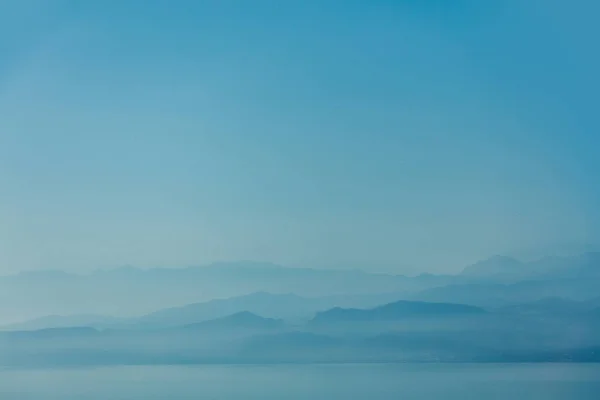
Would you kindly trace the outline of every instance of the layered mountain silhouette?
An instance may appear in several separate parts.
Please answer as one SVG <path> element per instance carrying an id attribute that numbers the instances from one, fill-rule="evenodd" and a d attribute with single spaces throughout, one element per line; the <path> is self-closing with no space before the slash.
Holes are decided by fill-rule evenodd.
<path id="1" fill-rule="evenodd" d="M 53 339 L 57 338 L 62 339 L 70 339 L 84 336 L 87 337 L 99 334 L 99 331 L 93 328 L 87 327 L 71 327 L 67 328 L 50 328 L 37 330 L 15 331 L 3 332 L 4 337 L 15 339 Z"/>
<path id="2" fill-rule="evenodd" d="M 467 278 L 507 283 L 523 280 L 577 279 L 600 279 L 600 252 L 589 252 L 575 256 L 559 256 L 545 257 L 535 261 L 523 262 L 507 256 L 496 256 L 478 262 L 463 269 L 461 276 Z"/>
<path id="3" fill-rule="evenodd" d="M 186 325 L 223 317 L 245 311 L 272 318 L 296 318 L 310 316 L 322 308 L 327 308 L 326 302 L 302 297 L 292 294 L 275 294 L 264 292 L 258 292 L 252 294 L 223 299 L 217 299 L 206 302 L 195 303 L 179 307 L 175 307 L 157 311 L 132 320 L 131 322 L 141 327 L 146 326 L 164 327 Z"/>
<path id="4" fill-rule="evenodd" d="M 600 288 L 600 279 L 590 278 L 560 279 L 550 279 L 528 280 L 509 284 L 501 283 L 476 283 L 449 285 L 424 290 L 415 295 L 411 295 L 409 299 L 430 302 L 452 302 L 473 305 L 481 307 L 497 307 L 532 302 L 550 297 L 560 297 L 568 300 L 585 301 L 596 297 Z"/>
<path id="5" fill-rule="evenodd" d="M 35 330 L 59 328 L 79 327 L 83 326 L 87 327 L 106 328 L 122 325 L 128 321 L 125 319 L 107 316 L 95 315 L 70 315 L 66 316 L 56 315 L 47 316 L 41 317 L 19 323 L 4 326 L 3 329 L 8 330 Z"/>
<path id="6" fill-rule="evenodd" d="M 382 321 L 394 321 L 418 317 L 434 317 L 457 316 L 485 314 L 485 310 L 481 308 L 467 305 L 446 303 L 433 303 L 414 301 L 400 301 L 369 309 L 352 309 L 336 308 L 326 311 L 318 313 L 311 322 L 318 324 L 347 322 Z"/>
<path id="7" fill-rule="evenodd" d="M 387 293 L 415 293 L 423 289 L 447 283 L 451 277 L 411 277 L 342 270 L 324 270 L 305 268 L 289 268 L 267 263 L 247 262 L 217 263 L 201 267 L 140 269 L 129 267 L 97 271 L 87 274 L 73 274 L 60 271 L 32 271 L 10 276 L 0 277 L 0 290 L 3 300 L 0 304 L 0 324 L 7 325 L 50 315 L 102 315 L 128 318 L 153 312 L 157 310 L 204 302 L 219 298 L 237 297 L 256 292 L 267 292 L 277 294 L 293 293 L 302 297 L 330 297 L 350 295 L 373 295 Z"/>
<path id="8" fill-rule="evenodd" d="M 277 318 L 268 318 L 249 311 L 243 311 L 196 323 L 161 328 L 101 329 L 82 327 L 0 332 L 0 365 L 16 366 L 162 364 L 320 362 L 483 361 L 532 361 L 599 360 L 585 351 L 600 348 L 600 320 L 596 298 L 583 302 L 552 298 L 517 306 L 488 310 L 465 304 L 400 300 L 369 308 L 333 308 L 319 312 L 307 323 L 288 324 Z M 574 320 L 568 310 L 585 310 Z M 261 293 L 256 296 L 271 299 L 279 298 Z"/>
<path id="9" fill-rule="evenodd" d="M 192 329 L 200 331 L 231 330 L 269 330 L 280 329 L 284 327 L 284 322 L 279 319 L 261 317 L 253 313 L 247 311 L 243 311 L 225 317 L 184 326 L 185 329 Z"/>
<path id="10" fill-rule="evenodd" d="M 89 326 L 98 328 L 143 329 L 177 327 L 220 318 L 244 311 L 251 312 L 266 317 L 280 319 L 295 322 L 311 319 L 316 312 L 326 310 L 337 306 L 350 307 L 371 307 L 389 302 L 402 296 L 397 293 L 328 296 L 313 298 L 303 297 L 292 294 L 277 294 L 265 292 L 258 292 L 246 295 L 195 303 L 179 307 L 173 307 L 160 310 L 139 317 L 125 318 L 119 318 L 91 315 L 55 316 L 41 317 L 15 324 L 7 325 L 2 328 L 13 330 L 27 330 L 79 326 Z"/>
<path id="11" fill-rule="evenodd" d="M 314 313 L 332 308 L 366 308 L 399 300 L 465 304 L 493 308 L 529 303 L 551 297 L 575 301 L 586 301 L 600 294 L 600 253 L 589 252 L 578 256 L 560 257 L 547 257 L 531 262 L 523 262 L 510 257 L 496 256 L 467 267 L 459 275 L 440 275 L 424 274 L 412 277 L 339 270 L 332 271 L 303 268 L 287 268 L 267 263 L 243 262 L 212 264 L 204 267 L 139 269 L 130 267 L 98 271 L 85 275 L 72 274 L 61 271 L 33 271 L 0 278 L 0 290 L 3 300 L 0 304 L 0 324 L 9 329 L 34 329 L 76 326 L 91 326 L 99 328 L 113 328 L 128 325 L 132 328 L 169 327 L 195 323 L 218 318 L 241 311 L 249 311 L 265 317 L 298 321 L 310 319 Z"/>
<path id="12" fill-rule="evenodd" d="M 558 297 L 549 297 L 534 301 L 520 304 L 516 304 L 500 307 L 496 311 L 501 313 L 522 315 L 557 316 L 574 316 L 584 314 L 594 309 L 594 303 L 590 301 L 578 301 L 566 299 Z"/>
<path id="13" fill-rule="evenodd" d="M 526 276 L 528 273 L 527 268 L 525 264 L 511 257 L 505 256 L 495 256 L 488 259 L 480 261 L 464 268 L 461 274 L 468 277 L 476 277 L 497 278 L 521 276 Z"/>

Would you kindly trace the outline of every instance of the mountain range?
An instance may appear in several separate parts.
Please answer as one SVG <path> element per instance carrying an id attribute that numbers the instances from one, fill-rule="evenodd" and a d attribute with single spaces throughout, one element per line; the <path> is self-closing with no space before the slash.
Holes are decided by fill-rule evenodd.
<path id="1" fill-rule="evenodd" d="M 10 329 L 32 329 L 75 326 L 146 328 L 160 328 L 197 323 L 244 311 L 252 312 L 267 317 L 292 321 L 306 321 L 318 312 L 333 308 L 368 308 L 399 300 L 462 304 L 486 308 L 496 308 L 534 302 L 551 297 L 580 302 L 591 300 L 600 293 L 600 252 L 568 257 L 546 257 L 536 261 L 524 262 L 506 256 L 496 256 L 469 266 L 457 275 L 440 275 L 424 274 L 413 277 L 338 270 L 333 271 L 302 268 L 288 268 L 266 263 L 242 262 L 213 264 L 205 267 L 140 269 L 124 268 L 97 271 L 86 275 L 73 274 L 60 271 L 34 271 L 0 278 L 0 323 Z"/>
<path id="2" fill-rule="evenodd" d="M 212 264 L 200 267 L 139 269 L 130 267 L 97 271 L 87 274 L 73 274 L 60 271 L 40 271 L 24 272 L 16 275 L 0 277 L 0 324 L 15 323 L 50 315 L 107 315 L 117 317 L 132 317 L 147 314 L 161 309 L 208 301 L 218 298 L 236 297 L 262 291 L 280 294 L 293 293 L 302 297 L 350 296 L 390 293 L 411 293 L 446 282 L 446 277 L 427 276 L 411 278 L 406 276 L 378 274 L 358 271 L 326 270 L 303 268 L 288 268 L 271 264 L 250 262 Z"/>
<path id="3" fill-rule="evenodd" d="M 508 256 L 495 256 L 466 267 L 461 271 L 461 277 L 477 280 L 484 280 L 499 283 L 512 283 L 525 280 L 585 279 L 600 279 L 600 252 L 589 252 L 574 256 L 551 256 L 528 262 L 523 262 Z"/>
<path id="4" fill-rule="evenodd" d="M 363 310 L 334 308 L 316 314 L 314 318 L 304 323 L 287 323 L 281 319 L 269 318 L 245 311 L 202 322 L 158 329 L 97 329 L 89 327 L 79 327 L 0 332 L 0 366 L 110 365 L 119 364 L 166 364 L 321 362 L 388 362 L 421 361 L 463 362 L 600 360 L 600 354 L 594 358 L 600 348 L 600 316 L 594 308 L 573 318 L 557 314 L 552 321 L 534 314 L 511 313 L 509 309 L 487 311 L 477 307 L 459 304 L 421 302 L 402 300 Z M 556 303 L 554 299 L 545 303 L 551 306 Z"/>
<path id="5" fill-rule="evenodd" d="M 462 304 L 440 303 L 436 303 L 415 301 L 405 301 L 403 300 L 369 309 L 346 309 L 337 307 L 326 311 L 317 313 L 312 322 L 317 324 L 322 323 L 357 322 L 394 321 L 418 317 L 423 318 L 472 315 L 483 314 L 487 311 L 481 308 Z"/>

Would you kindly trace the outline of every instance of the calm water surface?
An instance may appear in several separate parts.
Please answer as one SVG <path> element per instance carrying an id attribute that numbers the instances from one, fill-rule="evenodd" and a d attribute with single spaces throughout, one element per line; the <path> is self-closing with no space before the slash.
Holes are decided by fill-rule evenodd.
<path id="1" fill-rule="evenodd" d="M 58 400 L 91 399 L 129 400 L 134 399 L 210 399 L 221 400 L 244 399 L 288 399 L 292 400 L 343 399 L 393 400 L 400 399 L 518 399 L 539 400 L 566 399 L 600 399 L 600 364 L 505 364 L 499 365 L 403 364 L 399 365 L 296 365 L 274 366 L 196 366 L 120 367 L 73 369 L 0 370 L 0 400 L 30 399 L 54 399 Z"/>

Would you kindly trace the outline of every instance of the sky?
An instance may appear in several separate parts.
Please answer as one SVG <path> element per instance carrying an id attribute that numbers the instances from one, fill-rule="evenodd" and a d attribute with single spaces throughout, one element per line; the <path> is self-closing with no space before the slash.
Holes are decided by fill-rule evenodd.
<path id="1" fill-rule="evenodd" d="M 8 0 L 0 3 L 0 275 L 30 269 L 63 269 L 73 271 L 128 265 L 144 267 L 198 265 L 215 261 L 256 260 L 315 268 L 354 268 L 391 272 L 453 272 L 470 263 L 495 254 L 541 253 L 599 243 L 600 168 L 597 101 L 600 64 L 595 42 L 600 33 L 596 21 L 600 6 L 592 0 L 469 1 L 465 0 L 300 0 L 281 1 L 109 0 L 98 2 L 47 0 Z"/>

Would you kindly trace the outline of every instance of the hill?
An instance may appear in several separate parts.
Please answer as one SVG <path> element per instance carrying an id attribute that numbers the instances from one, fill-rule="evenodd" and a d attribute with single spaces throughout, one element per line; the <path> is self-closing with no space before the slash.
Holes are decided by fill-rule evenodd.
<path id="1" fill-rule="evenodd" d="M 95 315 L 75 315 L 69 316 L 51 315 L 49 316 L 41 317 L 19 323 L 8 325 L 1 327 L 5 330 L 37 330 L 59 328 L 82 327 L 92 327 L 97 328 L 114 326 L 123 323 L 123 319 L 114 317 Z"/>
<path id="2" fill-rule="evenodd" d="M 507 256 L 495 256 L 478 262 L 464 268 L 460 275 L 463 279 L 496 282 L 513 283 L 522 280 L 548 280 L 565 279 L 600 278 L 600 252 L 588 252 L 583 254 L 574 256 L 556 256 L 546 257 L 530 262 L 523 262 Z"/>
<path id="3" fill-rule="evenodd" d="M 314 297 L 348 295 L 367 295 L 381 293 L 413 293 L 426 288 L 439 285 L 439 280 L 345 270 L 324 270 L 305 268 L 290 268 L 267 263 L 249 262 L 231 262 L 184 268 L 161 268 L 143 269 L 128 267 L 96 271 L 86 274 L 75 274 L 59 271 L 24 272 L 16 275 L 0 277 L 0 291 L 4 300 L 0 306 L 0 324 L 10 324 L 50 315 L 108 315 L 125 318 L 151 313 L 157 310 L 208 301 L 218 298 L 236 297 L 256 292 L 264 292 L 284 294 L 292 292 L 302 297 Z"/>
<path id="4" fill-rule="evenodd" d="M 325 323 L 378 321 L 392 321 L 410 318 L 418 318 L 473 315 L 485 314 L 487 312 L 480 308 L 468 305 L 445 303 L 435 303 L 415 301 L 399 301 L 370 309 L 352 309 L 336 308 L 326 311 L 318 313 L 311 322 L 319 324 Z"/>
<path id="5" fill-rule="evenodd" d="M 275 294 L 264 292 L 258 292 L 247 295 L 222 299 L 217 299 L 206 302 L 195 303 L 183 306 L 164 309 L 131 320 L 131 324 L 141 327 L 163 327 L 187 325 L 219 318 L 245 311 L 272 318 L 291 318 L 308 317 L 326 306 L 316 299 L 311 299 L 291 294 Z"/>
<path id="6" fill-rule="evenodd" d="M 238 330 L 270 330 L 284 328 L 284 323 L 281 319 L 265 318 L 249 312 L 245 311 L 221 318 L 188 325 L 183 328 L 190 330 L 206 331 L 223 330 L 229 330 L 233 331 Z"/>
<path id="7" fill-rule="evenodd" d="M 551 279 L 523 281 L 509 284 L 501 283 L 475 283 L 450 285 L 428 289 L 410 297 L 413 300 L 432 302 L 450 302 L 473 305 L 480 307 L 499 307 L 538 301 L 545 298 L 554 297 L 577 301 L 586 301 L 596 297 L 600 290 L 600 279 L 588 278 L 581 278 L 577 279 Z"/>

